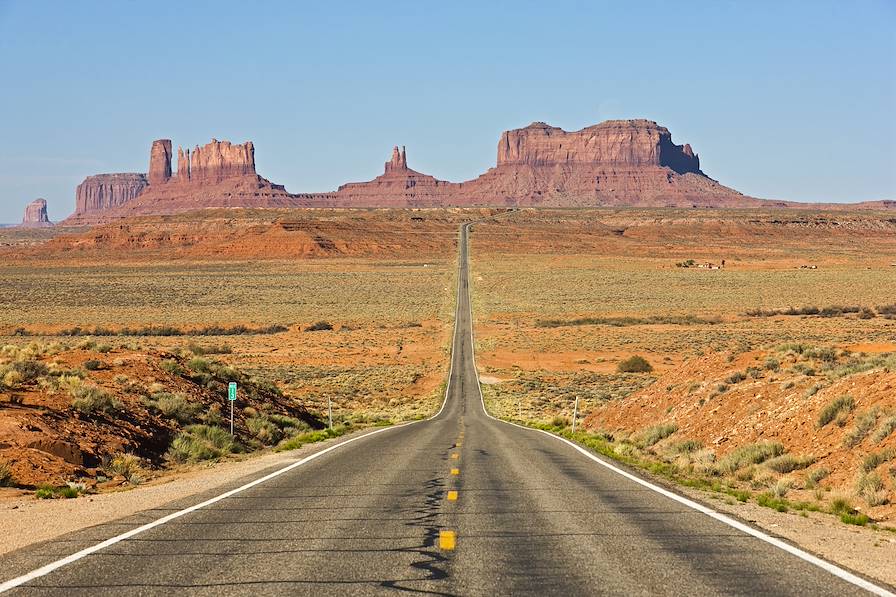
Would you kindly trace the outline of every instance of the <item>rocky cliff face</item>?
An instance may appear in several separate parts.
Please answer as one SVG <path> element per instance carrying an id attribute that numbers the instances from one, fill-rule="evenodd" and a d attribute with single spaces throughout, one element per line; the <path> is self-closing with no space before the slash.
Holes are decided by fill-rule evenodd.
<path id="1" fill-rule="evenodd" d="M 149 171 L 148 175 L 149 185 L 162 184 L 168 181 L 171 177 L 172 172 L 171 168 L 172 148 L 171 140 L 167 139 L 161 139 L 153 142 L 151 149 Z"/>
<path id="2" fill-rule="evenodd" d="M 101 174 L 87 177 L 76 189 L 76 215 L 94 211 L 114 208 L 123 205 L 140 195 L 149 184 L 146 175 L 139 173 L 119 173 L 115 174 Z"/>
<path id="3" fill-rule="evenodd" d="M 47 203 L 45 199 L 40 198 L 33 201 L 26 206 L 22 223 L 22 227 L 47 227 L 53 225 L 48 218 L 47 209 Z"/>
<path id="4" fill-rule="evenodd" d="M 689 145 L 680 146 L 673 144 L 669 130 L 649 120 L 614 120 L 605 122 L 574 132 L 568 132 L 541 122 L 534 123 L 525 128 L 507 131 L 502 134 L 498 147 L 497 166 L 514 165 L 543 166 L 585 164 L 592 166 L 646 166 L 667 167 L 680 174 L 688 172 L 700 173 L 699 160 Z"/>
<path id="5" fill-rule="evenodd" d="M 189 181 L 196 183 L 220 182 L 228 178 L 251 177 L 256 176 L 253 143 L 249 141 L 235 146 L 228 141 L 218 141 L 213 138 L 210 143 L 201 147 L 196 146 L 189 158 Z"/>

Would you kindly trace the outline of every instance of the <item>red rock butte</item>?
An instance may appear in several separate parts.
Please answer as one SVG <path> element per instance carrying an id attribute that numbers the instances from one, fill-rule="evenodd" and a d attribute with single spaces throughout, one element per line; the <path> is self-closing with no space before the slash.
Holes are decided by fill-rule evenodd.
<path id="1" fill-rule="evenodd" d="M 23 218 L 21 225 L 23 227 L 49 227 L 54 224 L 49 220 L 47 210 L 47 201 L 42 198 L 38 198 L 26 205 Z"/>
<path id="2" fill-rule="evenodd" d="M 543 206 L 564 207 L 634 206 L 639 207 L 805 207 L 809 205 L 748 197 L 715 181 L 701 171 L 699 158 L 689 144 L 676 145 L 668 129 L 646 119 L 606 121 L 571 133 L 539 121 L 523 128 L 503 132 L 498 143 L 496 165 L 474 180 L 455 184 L 409 168 L 406 149 L 395 146 L 382 174 L 370 181 L 343 184 L 335 192 L 293 194 L 257 174 L 252 141 L 235 145 L 218 139 L 194 150 L 177 148 L 177 172 L 172 172 L 172 145 L 169 139 L 159 139 L 151 144 L 149 174 L 102 174 L 88 177 L 76 190 L 76 211 L 64 224 L 87 224 L 146 214 L 166 214 L 206 208 L 361 207 Z M 894 202 L 867 202 L 863 207 L 892 207 Z"/>

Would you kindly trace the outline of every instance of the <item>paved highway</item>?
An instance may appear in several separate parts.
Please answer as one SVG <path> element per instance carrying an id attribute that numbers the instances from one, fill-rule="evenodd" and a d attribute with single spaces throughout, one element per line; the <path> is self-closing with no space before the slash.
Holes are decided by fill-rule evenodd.
<path id="1" fill-rule="evenodd" d="M 865 590 L 823 568 L 601 464 L 555 437 L 491 419 L 483 410 L 474 362 L 469 301 L 465 226 L 461 232 L 457 310 L 450 379 L 444 408 L 435 418 L 363 436 L 245 488 L 233 487 L 233 494 L 203 496 L 112 525 L 103 525 L 16 555 L 0 566 L 0 582 L 31 568 L 38 570 L 5 586 L 15 594 L 167 594 L 178 592 L 212 595 L 432 593 L 442 595 L 546 594 L 565 595 L 865 595 Z M 182 509 L 203 499 L 211 501 L 185 514 Z"/>

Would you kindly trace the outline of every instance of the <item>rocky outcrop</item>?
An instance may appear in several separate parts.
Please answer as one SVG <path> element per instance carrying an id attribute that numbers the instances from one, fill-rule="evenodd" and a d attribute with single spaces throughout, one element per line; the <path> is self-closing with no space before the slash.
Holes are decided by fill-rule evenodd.
<path id="1" fill-rule="evenodd" d="M 47 202 L 44 198 L 39 198 L 26 205 L 21 227 L 46 227 L 54 225 L 48 218 L 47 207 Z"/>
<path id="2" fill-rule="evenodd" d="M 161 184 L 168 182 L 172 174 L 171 166 L 172 150 L 171 140 L 167 139 L 161 139 L 153 142 L 151 149 L 148 179 L 150 185 Z"/>
<path id="3" fill-rule="evenodd" d="M 210 143 L 201 147 L 196 146 L 189 158 L 189 178 L 192 183 L 217 183 L 229 178 L 252 177 L 256 176 L 254 156 L 254 144 L 250 141 L 235 146 L 228 141 L 218 141 L 213 138 Z"/>
<path id="4" fill-rule="evenodd" d="M 117 173 L 115 174 L 101 174 L 87 177 L 76 189 L 76 204 L 75 215 L 115 208 L 125 204 L 137 197 L 148 187 L 148 181 L 146 175 L 139 173 Z"/>

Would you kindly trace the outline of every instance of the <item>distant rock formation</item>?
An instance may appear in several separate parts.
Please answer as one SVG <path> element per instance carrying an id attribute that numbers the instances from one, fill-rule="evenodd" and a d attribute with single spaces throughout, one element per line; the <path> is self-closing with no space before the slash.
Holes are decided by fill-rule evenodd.
<path id="1" fill-rule="evenodd" d="M 140 195 L 149 184 L 146 175 L 139 173 L 116 173 L 114 174 L 101 174 L 87 177 L 76 189 L 76 203 L 75 214 L 78 215 L 100 210 L 106 210 L 118 207 L 130 201 Z"/>
<path id="2" fill-rule="evenodd" d="M 680 174 L 688 172 L 700 174 L 699 159 L 693 152 L 690 145 L 678 146 L 673 143 L 669 130 L 651 121 L 641 119 L 608 121 L 574 132 L 568 132 L 541 122 L 533 123 L 525 128 L 503 132 L 498 147 L 497 166 L 510 165 L 548 166 L 582 164 L 593 166 L 644 166 L 667 167 Z"/>
<path id="3" fill-rule="evenodd" d="M 339 187 L 336 193 L 311 195 L 304 196 L 313 204 L 343 206 L 409 207 L 442 205 L 451 200 L 451 194 L 459 185 L 438 179 L 411 169 L 407 166 L 407 155 L 403 145 L 400 151 L 395 145 L 390 161 L 385 163 L 383 174 L 368 182 L 348 183 Z"/>
<path id="4" fill-rule="evenodd" d="M 171 178 L 172 172 L 171 168 L 172 148 L 171 140 L 167 139 L 161 139 L 153 142 L 150 155 L 150 162 L 148 176 L 149 184 L 152 185 L 166 183 Z"/>
<path id="5" fill-rule="evenodd" d="M 48 217 L 47 210 L 47 202 L 44 198 L 39 198 L 26 205 L 23 219 L 21 227 L 48 227 L 53 225 Z"/>
<path id="6" fill-rule="evenodd" d="M 471 181 L 459 183 L 447 182 L 409 168 L 405 148 L 395 146 L 382 174 L 367 182 L 350 182 L 329 193 L 291 194 L 257 174 L 252 141 L 236 145 L 215 139 L 192 150 L 177 148 L 177 173 L 171 173 L 172 145 L 168 138 L 155 141 L 150 152 L 150 174 L 109 174 L 88 177 L 76 190 L 76 212 L 64 224 L 95 223 L 137 215 L 166 214 L 207 208 L 338 207 L 500 207 L 521 206 L 544 207 L 808 207 L 804 204 L 751 198 L 716 182 L 701 171 L 699 157 L 689 144 L 675 145 L 668 129 L 650 120 L 609 120 L 571 133 L 539 121 L 523 128 L 503 132 L 498 143 L 496 165 Z M 873 209 L 877 204 L 862 204 Z"/>

